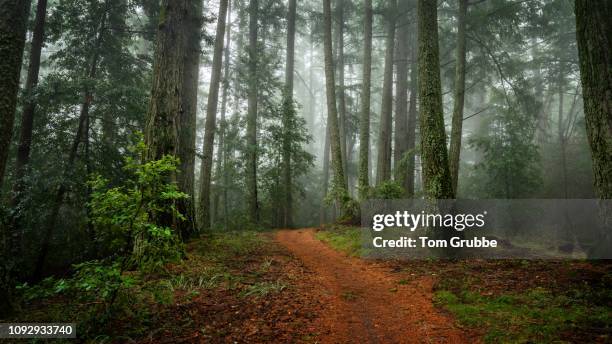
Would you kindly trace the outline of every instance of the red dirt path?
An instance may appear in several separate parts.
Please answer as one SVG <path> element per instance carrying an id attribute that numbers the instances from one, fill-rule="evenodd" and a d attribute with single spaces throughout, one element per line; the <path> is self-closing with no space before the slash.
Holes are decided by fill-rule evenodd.
<path id="1" fill-rule="evenodd" d="M 325 308 L 322 312 L 322 317 L 315 322 L 322 343 L 469 343 L 468 336 L 455 326 L 453 319 L 437 311 L 432 304 L 432 278 L 422 278 L 404 285 L 398 284 L 398 278 L 391 274 L 388 267 L 346 256 L 328 247 L 314 237 L 315 229 L 281 230 L 276 235 L 276 240 L 303 262 L 306 268 L 312 271 L 314 282 L 305 287 L 320 298 Z"/>

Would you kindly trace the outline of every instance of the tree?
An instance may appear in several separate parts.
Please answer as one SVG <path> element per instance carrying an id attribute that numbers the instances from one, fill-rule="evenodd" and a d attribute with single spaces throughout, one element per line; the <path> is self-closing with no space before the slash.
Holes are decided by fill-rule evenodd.
<path id="1" fill-rule="evenodd" d="M 420 116 L 421 151 L 424 189 L 426 196 L 431 199 L 450 199 L 454 198 L 448 162 L 442 105 L 438 40 L 437 13 L 437 2 L 428 0 L 419 0 L 417 7 L 418 29 L 419 36 L 418 41 L 419 94 Z"/>
<path id="2" fill-rule="evenodd" d="M 397 71 L 396 90 L 396 111 L 395 116 L 394 155 L 394 176 L 397 183 L 406 189 L 408 170 L 403 166 L 404 155 L 408 153 L 408 141 L 410 133 L 408 133 L 408 69 L 409 47 L 409 38 L 410 34 L 409 17 L 406 13 L 408 9 L 407 2 L 402 2 L 399 7 L 402 14 L 399 24 L 399 30 L 396 41 L 396 67 Z"/>
<path id="3" fill-rule="evenodd" d="M 158 160 L 167 155 L 178 156 L 194 147 L 181 147 L 188 141 L 178 136 L 185 133 L 177 128 L 188 127 L 191 120 L 185 114 L 193 100 L 187 96 L 192 92 L 187 88 L 189 84 L 186 79 L 187 71 L 192 71 L 193 66 L 188 64 L 189 43 L 193 43 L 190 37 L 190 30 L 196 29 L 196 25 L 190 25 L 190 15 L 197 15 L 198 1 L 192 1 L 184 0 L 178 1 L 162 0 L 155 51 L 151 98 L 148 111 L 145 131 L 146 157 L 148 161 Z M 183 219 L 163 213 L 156 221 L 161 225 L 177 230 L 181 229 L 179 222 Z M 171 173 L 170 179 L 182 185 L 180 175 L 183 171 Z"/>
<path id="4" fill-rule="evenodd" d="M 211 180 L 214 140 L 214 136 L 216 128 L 216 118 L 219 90 L 222 68 L 223 48 L 225 32 L 225 23 L 228 5 L 228 0 L 221 0 L 220 3 L 214 48 L 211 78 L 209 89 L 206 116 L 205 128 L 201 169 L 199 204 L 200 216 L 200 224 L 203 229 L 208 229 L 210 226 L 210 216 Z"/>
<path id="5" fill-rule="evenodd" d="M 459 170 L 462 134 L 463 114 L 465 94 L 465 76 L 466 54 L 466 18 L 467 14 L 468 0 L 459 0 L 458 21 L 457 44 L 456 57 L 454 105 L 452 119 L 451 139 L 449 153 L 450 170 L 453 190 L 457 194 L 458 174 Z"/>
<path id="6" fill-rule="evenodd" d="M 255 224 L 259 222 L 259 212 L 257 192 L 257 124 L 258 91 L 257 62 L 258 58 L 257 54 L 258 18 L 258 0 L 251 0 L 249 7 L 249 39 L 248 52 L 249 56 L 248 63 L 248 86 L 247 95 L 248 107 L 246 137 L 247 148 L 246 167 L 246 185 L 247 183 L 249 218 L 251 223 Z"/>
<path id="7" fill-rule="evenodd" d="M 292 196 L 291 138 L 291 124 L 293 120 L 294 109 L 293 94 L 294 67 L 296 18 L 296 0 L 290 0 L 287 17 L 287 50 L 285 76 L 285 84 L 283 106 L 283 126 L 284 130 L 283 141 L 283 180 L 285 188 L 285 201 L 283 219 L 283 227 L 292 227 L 292 205 L 293 201 Z"/>
<path id="8" fill-rule="evenodd" d="M 417 111 L 417 104 L 418 82 L 417 77 L 418 73 L 417 56 L 416 50 L 417 42 L 417 34 L 416 29 L 417 25 L 416 24 L 412 26 L 414 29 L 411 38 L 411 52 L 410 57 L 411 61 L 410 74 L 410 92 L 407 127 L 407 146 L 406 148 L 409 153 L 406 165 L 405 190 L 406 197 L 414 197 L 415 179 L 415 159 L 416 133 Z"/>
<path id="9" fill-rule="evenodd" d="M 338 113 L 336 103 L 334 68 L 332 53 L 332 31 L 331 0 L 323 0 L 324 18 L 324 57 L 326 92 L 328 115 L 328 124 L 330 132 L 330 143 L 332 166 L 333 171 L 332 194 L 341 205 L 347 195 L 347 187 L 345 178 L 341 151 L 340 136 L 338 122 Z"/>
<path id="10" fill-rule="evenodd" d="M 386 15 L 386 40 L 384 74 L 381 108 L 380 127 L 378 145 L 378 157 L 376 183 L 379 185 L 391 178 L 391 156 L 392 118 L 393 84 L 393 65 L 395 38 L 395 32 L 396 0 L 389 0 Z"/>
<path id="11" fill-rule="evenodd" d="M 226 133 L 228 124 L 226 118 L 230 81 L 230 60 L 231 38 L 231 0 L 228 1 L 226 39 L 224 53 L 223 90 L 221 106 L 219 133 L 219 141 L 217 155 L 217 162 L 215 174 L 217 188 L 214 197 L 212 222 L 214 222 L 220 207 L 219 202 L 219 198 L 223 195 L 223 221 L 224 229 L 227 229 L 228 203 L 227 199 L 228 195 L 227 191 L 229 183 L 228 174 L 226 171 L 229 153 L 226 141 Z"/>
<path id="12" fill-rule="evenodd" d="M 26 29 L 31 0 L 0 0 L 0 75 L 2 75 L 2 80 L 0 83 L 0 187 L 2 184 L 4 175 L 12 136 L 17 102 L 17 95 L 19 88 L 19 80 L 25 42 Z"/>
<path id="13" fill-rule="evenodd" d="M 363 77 L 361 101 L 360 121 L 359 142 L 360 140 L 359 161 L 359 195 L 362 200 L 366 197 L 369 186 L 369 169 L 368 165 L 369 161 L 370 127 L 370 107 L 372 51 L 372 0 L 364 0 L 364 37 L 363 60 Z"/>
<path id="14" fill-rule="evenodd" d="M 190 197 L 176 200 L 178 211 L 186 218 L 176 224 L 183 238 L 191 236 L 196 230 L 196 218 L 194 194 L 195 154 L 197 102 L 199 81 L 199 69 L 201 54 L 201 29 L 203 20 L 202 15 L 202 0 L 193 0 L 188 2 L 188 11 L 182 24 L 183 33 L 185 37 L 183 61 L 184 65 L 183 69 L 182 92 L 180 120 L 181 124 L 178 128 L 178 143 L 176 154 L 180 161 L 179 171 L 176 175 L 179 190 Z"/>
<path id="15" fill-rule="evenodd" d="M 28 71 L 24 94 L 25 92 L 25 101 L 21 121 L 21 129 L 19 139 L 15 170 L 15 181 L 13 189 L 13 197 L 11 201 L 13 206 L 18 204 L 23 190 L 23 179 L 26 167 L 29 161 L 32 137 L 33 125 L 36 104 L 34 100 L 34 93 L 38 82 L 40 66 L 41 52 L 44 40 L 45 24 L 46 18 L 47 0 L 39 0 L 37 4 L 35 23 L 32 39 Z"/>
<path id="16" fill-rule="evenodd" d="M 64 198 L 69 189 L 67 183 L 70 175 L 73 171 L 77 158 L 80 145 L 88 146 L 90 111 L 93 99 L 94 90 L 89 83 L 84 83 L 83 95 L 78 118 L 78 125 L 71 145 L 69 150 L 67 162 L 62 173 L 62 179 L 56 189 L 49 217 L 46 223 L 40 249 L 32 277 L 33 280 L 38 281 L 42 277 L 44 266 L 50 247 L 52 237 L 56 228 L 57 221 Z M 91 53 L 91 57 L 85 70 L 87 79 L 93 80 L 98 76 L 99 62 L 102 51 L 101 47 L 107 32 L 107 22 L 112 0 L 106 0 L 102 10 L 102 15 L 99 19 L 98 26 L 94 32 L 95 38 Z"/>
<path id="17" fill-rule="evenodd" d="M 602 199 L 612 199 L 612 101 L 611 97 L 612 91 L 612 24 L 609 19 L 612 15 L 612 3 L 605 0 L 588 1 L 584 0 L 575 0 L 575 7 L 577 36 L 586 125 L 587 133 L 592 155 L 596 194 Z M 612 209 L 608 214 L 612 219 Z"/>
<path id="18" fill-rule="evenodd" d="M 345 86 L 345 57 L 344 46 L 345 8 L 345 4 L 344 0 L 336 0 L 336 28 L 335 32 L 336 38 L 335 55 L 335 72 L 337 76 L 337 89 L 336 93 L 337 97 L 337 103 L 340 141 L 344 175 L 348 183 L 348 177 L 347 132 L 347 112 Z"/>

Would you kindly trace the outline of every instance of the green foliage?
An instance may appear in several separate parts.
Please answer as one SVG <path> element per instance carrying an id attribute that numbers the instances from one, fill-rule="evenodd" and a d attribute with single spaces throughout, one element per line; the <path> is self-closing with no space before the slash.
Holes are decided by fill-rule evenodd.
<path id="1" fill-rule="evenodd" d="M 394 180 L 387 180 L 374 187 L 370 188 L 369 193 L 369 197 L 367 198 L 374 199 L 399 199 L 403 198 L 404 190 L 400 183 Z"/>
<path id="2" fill-rule="evenodd" d="M 89 203 L 91 218 L 98 238 L 106 249 L 120 252 L 125 256 L 129 255 L 134 248 L 133 260 L 141 271 L 152 271 L 161 269 L 165 262 L 178 259 L 182 251 L 177 234 L 173 232 L 171 228 L 159 226 L 156 220 L 163 216 L 172 216 L 179 219 L 184 219 L 175 206 L 175 201 L 187 198 L 186 194 L 179 192 L 176 184 L 167 182 L 170 175 L 176 171 L 179 162 L 177 158 L 172 156 L 165 156 L 158 160 L 143 162 L 127 156 L 124 170 L 132 177 L 122 186 L 107 188 L 108 181 L 99 176 L 94 177 L 90 183 L 92 190 L 91 199 Z M 145 148 L 142 142 L 134 148 L 141 153 Z"/>
<path id="3" fill-rule="evenodd" d="M 357 256 L 362 254 L 361 234 L 360 229 L 355 227 L 334 226 L 330 228 L 316 233 L 316 238 L 329 244 L 333 248 L 352 256 Z"/>
<path id="4" fill-rule="evenodd" d="M 472 327 L 485 328 L 487 332 L 484 338 L 486 343 L 510 342 L 517 343 L 548 342 L 556 342 L 562 339 L 563 332 L 581 326 L 608 328 L 612 328 L 612 310 L 605 306 L 589 306 L 579 301 L 560 295 L 556 295 L 545 289 L 535 288 L 519 294 L 504 294 L 497 296 L 483 296 L 477 293 L 465 291 L 458 295 L 450 291 L 437 291 L 434 297 L 434 302 L 452 312 L 462 324 Z"/>
<path id="5" fill-rule="evenodd" d="M 136 301 L 127 296 L 143 281 L 142 273 L 162 272 L 166 263 L 179 260 L 184 251 L 177 234 L 167 227 L 159 226 L 155 221 L 161 216 L 169 215 L 181 219 L 173 203 L 188 196 L 178 191 L 175 184 L 168 182 L 170 175 L 176 171 L 179 160 L 171 156 L 165 156 L 159 160 L 144 162 L 127 156 L 124 169 L 130 177 L 123 186 L 107 187 L 108 181 L 99 176 L 93 177 L 90 183 L 91 188 L 90 215 L 98 246 L 103 251 L 108 253 L 108 259 L 88 261 L 74 265 L 74 274 L 69 278 L 56 280 L 52 278 L 45 279 L 42 283 L 31 287 L 25 284 L 19 288 L 25 300 L 29 300 L 56 295 L 66 295 L 78 301 L 98 305 L 89 309 L 89 316 L 83 320 L 93 328 L 117 315 L 123 314 L 130 303 Z M 158 304 L 171 302 L 170 283 L 140 286 L 143 296 L 150 295 Z M 145 148 L 141 141 L 134 149 L 143 153 Z"/>
<path id="6" fill-rule="evenodd" d="M 507 105 L 501 103 L 507 100 L 508 95 L 498 92 L 492 101 L 497 101 L 495 112 L 484 125 L 482 135 L 474 135 L 470 140 L 470 145 L 484 155 L 483 160 L 474 166 L 471 183 L 476 197 L 491 198 L 526 198 L 536 194 L 542 179 L 540 165 L 539 166 L 540 156 L 537 148 L 533 140 L 535 127 L 534 114 L 529 110 L 520 107 L 521 104 L 528 108 L 533 105 L 526 104 L 531 98 L 527 95 L 522 96 L 521 101 Z"/>

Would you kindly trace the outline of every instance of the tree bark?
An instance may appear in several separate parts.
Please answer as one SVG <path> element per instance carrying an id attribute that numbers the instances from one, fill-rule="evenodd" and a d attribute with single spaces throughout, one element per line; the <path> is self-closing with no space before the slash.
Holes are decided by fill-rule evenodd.
<path id="1" fill-rule="evenodd" d="M 455 81 L 454 108 L 453 110 L 450 149 L 449 150 L 450 170 L 453 190 L 455 194 L 457 193 L 458 177 L 459 170 L 462 135 L 463 114 L 465 94 L 465 78 L 466 56 L 466 18 L 467 14 L 468 0 L 459 0 L 458 26 L 456 58 Z"/>
<path id="2" fill-rule="evenodd" d="M 16 160 L 14 181 L 10 204 L 11 209 L 17 209 L 22 201 L 25 184 L 24 178 L 26 173 L 27 166 L 29 162 L 36 103 L 33 98 L 38 82 L 42 47 L 44 39 L 44 31 L 46 16 L 47 0 L 39 0 L 37 4 L 37 9 L 31 47 L 28 71 L 25 89 L 25 101 L 21 121 L 21 126 Z M 11 218 L 9 230 L 12 238 L 11 243 L 13 252 L 20 256 L 21 254 L 21 244 L 22 240 L 20 227 L 21 211 L 17 210 Z"/>
<path id="3" fill-rule="evenodd" d="M 285 199 L 283 219 L 283 226 L 287 228 L 293 226 L 292 215 L 293 210 L 292 205 L 292 178 L 291 155 L 291 143 L 290 136 L 294 113 L 293 94 L 294 72 L 295 38 L 296 0 L 290 0 L 289 4 L 287 20 L 287 53 L 286 60 L 284 100 L 285 104 L 285 110 L 283 116 L 283 125 L 285 132 L 283 139 L 283 181 L 285 188 Z"/>
<path id="4" fill-rule="evenodd" d="M 200 180 L 201 186 L 199 198 L 200 210 L 200 224 L 203 229 L 209 229 L 211 224 L 210 219 L 211 214 L 210 203 L 212 162 L 214 143 L 214 136 L 216 128 L 216 117 L 220 82 L 221 78 L 224 39 L 225 33 L 225 26 L 228 4 L 228 0 L 221 0 L 220 3 L 214 48 L 211 79 L 209 89 L 206 116 L 202 158 L 201 167 L 201 176 Z"/>
<path id="5" fill-rule="evenodd" d="M 25 37 L 30 6 L 30 0 L 0 0 L 0 73 L 1 77 L 0 82 L 0 188 L 2 187 L 13 131 L 20 77 L 20 73 L 25 43 Z M 18 239 L 19 234 L 10 228 L 0 225 L 0 249 L 0 254 L 3 261 L 0 267 L 0 317 L 11 313 L 15 306 L 12 294 L 13 290 L 13 277 L 16 272 L 14 267 L 11 267 L 15 242 L 10 242 Z"/>
<path id="6" fill-rule="evenodd" d="M 336 0 L 336 42 L 337 44 L 335 48 L 336 52 L 335 71 L 338 77 L 337 84 L 337 102 L 340 142 L 344 174 L 347 184 L 348 182 L 348 170 L 347 141 L 346 123 L 347 119 L 345 84 L 345 80 L 344 45 L 344 0 Z"/>
<path id="7" fill-rule="evenodd" d="M 329 187 L 330 147 L 330 131 L 329 122 L 327 122 L 325 130 L 325 136 L 323 150 L 323 189 L 322 200 L 320 210 L 320 224 L 323 225 L 326 220 L 327 211 L 327 207 L 324 201 L 327 196 L 328 191 Z"/>
<path id="8" fill-rule="evenodd" d="M 598 197 L 602 199 L 612 199 L 612 59 L 612 23 L 609 18 L 612 17 L 612 3 L 605 0 L 588 1 L 584 0 L 575 0 L 575 8 L 577 31 L 577 37 L 587 134 L 592 154 L 595 187 Z"/>
<path id="9" fill-rule="evenodd" d="M 406 197 L 410 198 L 414 196 L 415 188 L 415 159 L 416 133 L 417 111 L 418 77 L 417 79 L 418 72 L 416 46 L 417 48 L 417 38 L 416 25 L 414 25 L 414 31 L 411 37 L 411 51 L 410 92 L 407 128 L 407 150 L 411 153 L 406 167 L 407 171 L 406 179 L 405 192 Z"/>
<path id="10" fill-rule="evenodd" d="M 438 38 L 437 15 L 437 2 L 428 0 L 418 0 L 418 19 L 419 47 L 418 52 L 419 82 L 420 126 L 424 191 L 427 198 L 432 199 L 450 199 L 454 198 L 448 162 L 448 157 L 446 147 L 446 138 L 442 106 Z"/>
<path id="11" fill-rule="evenodd" d="M 391 148 L 392 126 L 393 79 L 393 65 L 395 38 L 395 12 L 397 0 L 388 0 L 388 5 L 386 17 L 386 43 L 384 73 L 381 107 L 381 115 L 378 146 L 378 157 L 376 183 L 378 185 L 391 179 Z"/>
<path id="12" fill-rule="evenodd" d="M 328 113 L 328 123 L 330 131 L 330 143 L 333 174 L 332 191 L 339 205 L 343 203 L 344 198 L 347 194 L 347 188 L 344 173 L 340 141 L 341 141 L 338 122 L 338 114 L 336 102 L 334 71 L 332 52 L 332 20 L 330 0 L 323 0 L 324 16 L 324 50 L 326 93 Z"/>
<path id="13" fill-rule="evenodd" d="M 594 257 L 607 255 L 612 245 L 612 207 L 609 202 L 612 197 L 612 33 L 612 3 L 606 0 L 575 0 L 575 7 L 577 38 L 583 96 L 586 130 L 592 154 L 595 190 L 599 198 L 606 201 L 600 202 L 600 213 L 605 227 L 598 241 L 599 245 L 588 254 Z"/>
<path id="14" fill-rule="evenodd" d="M 359 195 L 362 200 L 366 198 L 368 194 L 369 184 L 369 156 L 370 134 L 370 106 L 371 84 L 372 48 L 372 0 L 364 0 L 365 17 L 364 22 L 363 74 L 360 121 L 359 144 Z"/>
<path id="15" fill-rule="evenodd" d="M 177 201 L 177 209 L 185 216 L 185 220 L 177 223 L 179 232 L 185 239 L 197 232 L 194 191 L 196 127 L 197 104 L 199 80 L 199 70 L 201 54 L 201 29 L 203 21 L 202 14 L 202 0 L 195 0 L 187 2 L 188 9 L 183 26 L 185 38 L 185 50 L 183 58 L 184 64 L 183 70 L 184 74 L 182 82 L 183 91 L 181 95 L 182 109 L 179 120 L 181 124 L 178 128 L 178 140 L 177 155 L 180 160 L 179 172 L 177 174 L 177 179 L 179 190 L 187 194 L 190 198 Z"/>
<path id="16" fill-rule="evenodd" d="M 11 141 L 13 134 L 13 130 L 17 100 L 17 94 L 19 89 L 20 73 L 24 50 L 26 29 L 31 0 L 0 0 L 0 74 L 2 78 L 0 82 L 0 188 L 2 185 Z"/>
<path id="17" fill-rule="evenodd" d="M 230 58 L 231 36 L 231 0 L 228 3 L 224 57 L 223 65 L 224 64 L 222 96 L 219 132 L 219 141 L 217 155 L 217 162 L 215 174 L 218 182 L 222 179 L 222 185 L 216 185 L 215 200 L 213 204 L 214 211 L 213 224 L 216 219 L 219 208 L 219 199 L 222 195 L 223 203 L 223 221 L 224 229 L 227 230 L 227 221 L 228 207 L 227 196 L 228 174 L 223 171 L 227 165 L 227 158 L 228 154 L 225 139 L 227 127 L 226 117 L 230 79 Z"/>
<path id="18" fill-rule="evenodd" d="M 248 70 L 249 79 L 248 82 L 248 107 L 246 137 L 247 145 L 246 178 L 248 201 L 249 216 L 251 223 L 256 224 L 259 222 L 259 213 L 257 189 L 257 116 L 258 108 L 257 60 L 258 14 L 258 0 L 251 0 L 249 10 L 249 46 L 248 51 L 249 55 Z"/>
<path id="19" fill-rule="evenodd" d="M 25 173 L 26 167 L 29 162 L 34 118 L 36 104 L 33 98 L 38 82 L 42 47 L 44 40 L 44 31 L 46 18 L 47 0 L 38 0 L 37 9 L 31 47 L 27 79 L 25 89 L 25 102 L 21 122 L 21 128 L 18 147 L 15 171 L 15 182 L 13 190 L 13 194 L 12 205 L 14 206 L 20 202 L 20 194 L 23 189 L 22 179 Z"/>
<path id="20" fill-rule="evenodd" d="M 161 6 L 156 42 L 151 97 L 148 110 L 145 131 L 145 141 L 147 150 L 145 158 L 150 161 L 159 159 L 166 155 L 172 155 L 189 160 L 190 154 L 194 154 L 191 139 L 187 136 L 191 135 L 192 115 L 194 101 L 193 86 L 197 81 L 197 76 L 187 74 L 194 71 L 195 57 L 194 45 L 196 24 L 199 13 L 195 2 L 184 0 L 177 1 L 163 0 Z M 158 215 L 155 220 L 159 225 L 173 228 L 178 234 L 183 235 L 181 220 L 168 214 Z M 178 171 L 169 178 L 171 182 L 177 182 L 180 188 L 188 184 L 188 172 L 183 176 L 179 176 L 183 171 Z M 193 190 L 189 190 L 189 194 L 193 194 Z M 201 4 L 200 0 L 196 1 Z"/>
<path id="21" fill-rule="evenodd" d="M 408 16 L 404 14 L 399 22 L 399 35 L 397 35 L 396 64 L 397 71 L 396 90 L 396 113 L 395 117 L 394 154 L 394 178 L 405 190 L 407 185 L 407 170 L 401 166 L 401 162 L 408 150 L 408 75 L 408 64 L 409 52 L 408 48 L 409 28 Z M 404 13 L 408 10 L 406 2 L 402 2 L 399 13 Z"/>

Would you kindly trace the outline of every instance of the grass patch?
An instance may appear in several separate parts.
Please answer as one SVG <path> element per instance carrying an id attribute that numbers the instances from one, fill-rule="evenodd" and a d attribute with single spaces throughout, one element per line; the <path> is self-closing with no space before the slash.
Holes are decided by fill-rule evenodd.
<path id="1" fill-rule="evenodd" d="M 565 341 L 574 336 L 580 338 L 580 329 L 586 329 L 600 339 L 610 339 L 609 334 L 612 327 L 612 309 L 608 306 L 587 304 L 578 299 L 571 298 L 566 295 L 556 295 L 544 288 L 535 288 L 520 293 L 485 296 L 475 292 L 465 291 L 458 294 L 447 290 L 441 290 L 435 293 L 434 302 L 454 314 L 459 323 L 468 327 L 485 329 L 484 341 L 488 343 L 545 343 Z"/>
<path id="2" fill-rule="evenodd" d="M 334 226 L 316 233 L 316 238 L 326 243 L 336 250 L 343 252 L 351 256 L 359 256 L 363 254 L 360 229 L 356 227 Z"/>

